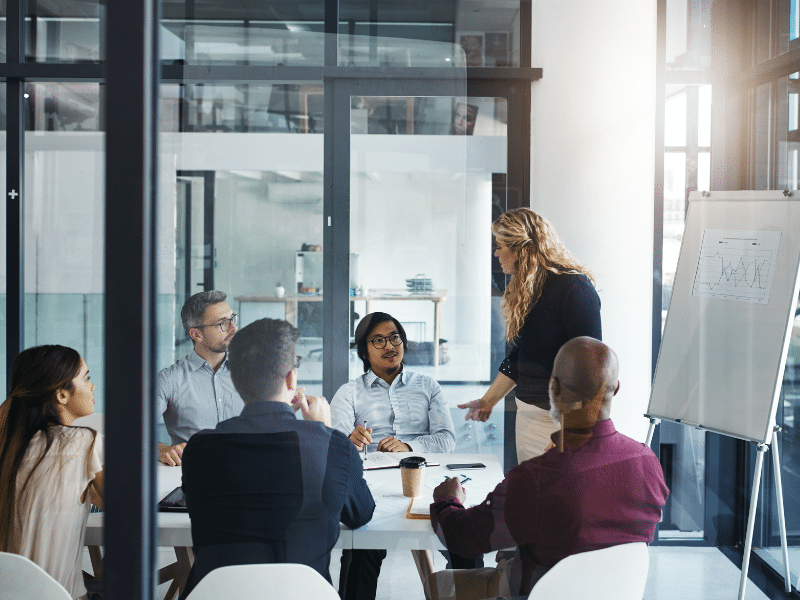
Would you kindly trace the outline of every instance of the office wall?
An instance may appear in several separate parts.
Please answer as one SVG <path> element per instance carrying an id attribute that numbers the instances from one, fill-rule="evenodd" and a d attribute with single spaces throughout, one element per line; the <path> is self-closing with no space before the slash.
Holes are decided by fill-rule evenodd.
<path id="1" fill-rule="evenodd" d="M 656 3 L 639 0 L 615 0 L 603 3 L 592 0 L 533 0 L 533 66 L 543 67 L 543 78 L 532 85 L 532 153 L 531 206 L 552 221 L 568 248 L 595 273 L 602 303 L 604 340 L 619 354 L 621 389 L 613 405 L 612 416 L 619 430 L 643 441 L 649 423 L 642 417 L 649 400 L 651 373 L 651 339 L 656 45 Z"/>
<path id="2" fill-rule="evenodd" d="M 448 290 L 448 299 L 442 305 L 442 338 L 463 343 L 489 343 L 489 265 L 491 254 L 491 172 L 505 172 L 505 137 L 397 136 L 365 135 L 352 138 L 353 172 L 351 179 L 351 251 L 359 255 L 360 283 L 369 288 L 404 288 L 406 279 L 422 272 L 433 280 L 434 287 Z M 176 155 L 175 170 L 216 170 L 215 223 L 216 262 L 215 285 L 232 296 L 254 294 L 271 295 L 278 280 L 290 292 L 294 279 L 294 254 L 303 243 L 322 244 L 322 185 L 319 181 L 319 201 L 301 204 L 270 201 L 262 176 L 273 172 L 317 173 L 322 163 L 322 136 L 283 134 L 195 134 L 162 135 L 162 151 Z M 428 303 L 385 302 L 373 307 L 396 313 L 401 320 L 425 322 L 428 337 L 433 331 L 433 308 Z M 488 369 L 480 378 L 489 378 Z"/>

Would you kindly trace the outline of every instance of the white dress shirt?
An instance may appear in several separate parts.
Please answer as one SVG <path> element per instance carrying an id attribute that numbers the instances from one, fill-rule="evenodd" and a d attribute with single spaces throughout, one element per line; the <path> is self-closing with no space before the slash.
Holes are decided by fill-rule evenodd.
<path id="1" fill-rule="evenodd" d="M 394 379 L 391 386 L 370 370 L 363 375 L 341 386 L 334 396 L 331 404 L 332 426 L 348 436 L 358 424 L 372 429 L 372 442 L 368 450 L 376 450 L 378 442 L 385 437 L 391 436 L 407 444 L 416 452 L 433 452 L 452 453 L 455 447 L 455 433 L 451 415 L 440 386 L 432 377 L 404 370 Z"/>
<path id="2" fill-rule="evenodd" d="M 213 429 L 219 422 L 240 415 L 245 404 L 232 384 L 227 356 L 216 372 L 193 350 L 184 358 L 179 360 L 173 365 L 159 372 L 157 387 L 157 414 L 162 415 L 173 445 L 185 442 L 196 432 L 205 429 Z"/>

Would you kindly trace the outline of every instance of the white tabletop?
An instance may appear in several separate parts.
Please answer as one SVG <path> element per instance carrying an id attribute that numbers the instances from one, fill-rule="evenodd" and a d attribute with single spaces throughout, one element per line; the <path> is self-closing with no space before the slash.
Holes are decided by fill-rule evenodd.
<path id="1" fill-rule="evenodd" d="M 399 468 L 365 471 L 365 476 L 376 502 L 376 509 L 371 521 L 353 532 L 353 549 L 415 550 L 444 548 L 433 531 L 429 520 L 405 518 L 410 499 L 403 496 Z M 463 485 L 467 493 L 466 505 L 480 504 L 494 487 L 503 480 L 503 473 L 496 455 L 447 454 L 427 453 L 393 453 L 399 459 L 405 456 L 420 455 L 431 461 L 441 462 L 439 467 L 427 467 L 421 497 L 414 500 L 417 505 L 430 506 L 433 488 L 446 478 L 464 474 L 471 479 Z M 448 470 L 446 464 L 483 462 L 487 468 L 478 470 Z"/>
<path id="2" fill-rule="evenodd" d="M 365 471 L 365 477 L 376 500 L 376 510 L 370 523 L 355 530 L 342 526 L 336 548 L 378 548 L 394 550 L 443 549 L 428 520 L 410 520 L 405 517 L 410 500 L 402 495 L 399 468 Z M 446 477 L 462 473 L 473 480 L 463 484 L 467 492 L 467 505 L 479 504 L 504 477 L 496 455 L 479 455 L 422 453 L 424 457 L 441 463 L 440 467 L 426 467 L 426 484 L 423 488 L 423 496 L 414 502 L 431 503 L 432 488 Z M 159 546 L 178 547 L 192 547 L 189 514 L 159 512 L 157 542 Z M 160 500 L 181 483 L 181 468 L 159 465 L 157 476 L 157 495 Z M 103 513 L 94 513 L 88 517 L 85 545 L 102 546 Z M 482 462 L 486 465 L 486 469 L 463 471 L 449 471 L 445 464 Z M 419 453 L 395 453 L 395 457 L 399 458 Z"/>

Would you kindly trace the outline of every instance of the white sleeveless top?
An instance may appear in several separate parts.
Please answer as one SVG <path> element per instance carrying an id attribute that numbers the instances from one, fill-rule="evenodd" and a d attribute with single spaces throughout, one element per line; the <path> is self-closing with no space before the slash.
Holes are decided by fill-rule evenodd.
<path id="1" fill-rule="evenodd" d="M 17 474 L 16 519 L 12 526 L 18 552 L 35 562 L 66 588 L 74 599 L 86 594 L 82 573 L 82 558 L 86 525 L 91 503 L 91 495 L 88 491 L 89 484 L 104 467 L 104 436 L 86 428 L 56 426 L 53 443 L 41 464 L 37 466 L 24 491 L 22 487 L 45 447 L 46 438 L 43 432 L 37 432 L 29 444 Z"/>

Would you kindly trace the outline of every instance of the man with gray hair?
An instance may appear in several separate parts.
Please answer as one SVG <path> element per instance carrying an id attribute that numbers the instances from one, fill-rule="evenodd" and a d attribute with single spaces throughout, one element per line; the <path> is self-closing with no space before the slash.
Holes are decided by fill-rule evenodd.
<path id="1" fill-rule="evenodd" d="M 196 293 L 186 301 L 181 311 L 182 326 L 193 341 L 193 351 L 159 373 L 157 385 L 157 412 L 163 417 L 172 445 L 158 444 L 158 457 L 160 462 L 172 466 L 180 465 L 182 453 L 186 442 L 196 431 L 215 427 L 217 423 L 240 414 L 244 404 L 232 383 L 227 357 L 228 347 L 237 330 L 238 317 L 225 302 L 226 293 L 214 290 Z"/>

